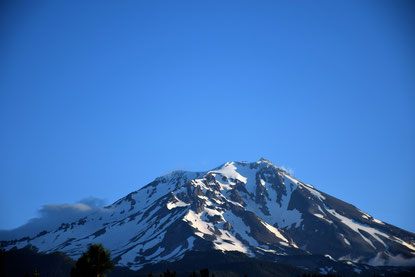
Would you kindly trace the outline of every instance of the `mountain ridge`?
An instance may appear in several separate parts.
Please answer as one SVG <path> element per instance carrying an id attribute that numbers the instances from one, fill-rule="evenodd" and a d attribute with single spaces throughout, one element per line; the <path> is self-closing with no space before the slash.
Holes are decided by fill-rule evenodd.
<path id="1" fill-rule="evenodd" d="M 117 264 L 137 270 L 148 264 L 152 264 L 162 261 L 176 261 L 181 259 L 186 252 L 193 250 L 208 251 L 213 249 L 224 251 L 238 251 L 251 257 L 275 259 L 282 255 L 329 255 L 336 260 L 375 265 L 384 265 L 415 264 L 415 234 L 376 219 L 365 213 L 354 206 L 320 191 L 313 186 L 299 181 L 285 170 L 276 166 L 262 157 L 258 162 L 228 162 L 209 171 L 198 172 L 174 171 L 159 177 L 140 189 L 129 194 L 110 205 L 74 222 L 64 223 L 56 230 L 45 231 L 28 238 L 1 242 L 1 249 L 21 248 L 30 245 L 45 253 L 61 251 L 74 258 L 78 257 L 89 243 L 102 243 L 109 248 Z"/>

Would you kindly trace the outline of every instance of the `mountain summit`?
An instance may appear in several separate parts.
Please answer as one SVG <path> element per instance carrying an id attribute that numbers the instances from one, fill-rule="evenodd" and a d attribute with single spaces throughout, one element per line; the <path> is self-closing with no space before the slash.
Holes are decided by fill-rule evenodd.
<path id="1" fill-rule="evenodd" d="M 11 241 L 1 241 L 2 249 L 22 248 L 29 245 L 45 253 L 61 251 L 74 258 L 78 258 L 90 243 L 102 243 L 109 249 L 117 265 L 137 270 L 148 264 L 153 264 L 162 261 L 178 261 L 189 251 L 208 251 L 214 249 L 224 251 L 238 251 L 252 257 L 275 260 L 279 257 L 293 255 L 327 255 L 330 259 L 375 265 L 388 265 L 409 264 L 415 262 L 415 234 L 411 233 L 376 219 L 353 206 L 296 179 L 283 169 L 276 166 L 262 157 L 258 162 L 230 162 L 206 172 L 196 172 L 176 171 L 157 178 L 153 182 L 115 202 L 111 205 L 73 222 L 63 222 L 59 228 Z"/>

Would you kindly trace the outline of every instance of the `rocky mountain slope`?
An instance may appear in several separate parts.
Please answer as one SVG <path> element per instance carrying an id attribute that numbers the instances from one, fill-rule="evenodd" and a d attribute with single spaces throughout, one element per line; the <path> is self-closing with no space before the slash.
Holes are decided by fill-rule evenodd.
<path id="1" fill-rule="evenodd" d="M 253 163 L 241 162 L 230 162 L 207 172 L 194 172 L 176 171 L 156 179 L 151 183 L 104 208 L 74 222 L 63 222 L 61 226 L 55 230 L 46 230 L 38 234 L 16 240 L 1 242 L 1 249 L 22 248 L 29 245 L 37 248 L 39 252 L 49 253 L 61 251 L 73 258 L 78 258 L 90 243 L 101 243 L 110 250 L 116 264 L 138 270 L 147 265 L 163 261 L 178 261 L 189 251 L 208 251 L 212 250 L 237 251 L 256 258 L 274 260 L 291 255 L 325 255 L 330 259 L 352 264 L 359 263 L 374 265 L 415 265 L 415 234 L 406 231 L 376 219 L 353 206 L 320 191 L 310 185 L 303 183 L 265 159 Z"/>

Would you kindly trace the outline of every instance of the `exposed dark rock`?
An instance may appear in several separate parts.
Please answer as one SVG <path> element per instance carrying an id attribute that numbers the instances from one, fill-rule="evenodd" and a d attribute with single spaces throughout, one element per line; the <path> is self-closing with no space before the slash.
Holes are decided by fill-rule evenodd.
<path id="1" fill-rule="evenodd" d="M 176 194 L 176 197 L 180 200 L 186 203 L 190 203 L 190 200 L 188 196 L 185 192 L 178 192 L 180 193 Z"/>
<path id="2" fill-rule="evenodd" d="M 242 205 L 246 205 L 242 199 L 237 191 L 238 190 L 233 189 L 232 191 L 231 189 L 230 195 L 230 199 L 233 201 L 238 203 Z"/>
<path id="3" fill-rule="evenodd" d="M 80 219 L 77 224 L 80 225 L 84 225 L 87 221 L 85 216 L 84 218 Z"/>
<path id="4" fill-rule="evenodd" d="M 204 233 L 203 238 L 209 241 L 214 241 L 216 238 L 214 235 L 206 234 L 205 235 Z"/>
<path id="5" fill-rule="evenodd" d="M 191 209 L 195 211 L 197 213 L 201 213 L 203 211 L 204 205 L 204 201 L 198 198 L 196 198 L 192 201 L 191 205 Z"/>
<path id="6" fill-rule="evenodd" d="M 101 229 L 96 232 L 92 234 L 95 238 L 102 235 L 106 233 L 106 228 L 103 228 Z"/>
<path id="7" fill-rule="evenodd" d="M 232 227 L 230 223 L 228 222 L 226 222 L 224 223 L 222 228 L 225 230 L 226 230 L 230 231 Z"/>
<path id="8" fill-rule="evenodd" d="M 196 185 L 193 192 L 195 195 L 204 196 L 203 192 L 200 186 L 198 185 Z"/>
<path id="9" fill-rule="evenodd" d="M 223 219 L 222 216 L 218 215 L 213 215 L 215 216 L 208 216 L 209 223 L 210 222 L 215 223 L 215 224 L 220 222 L 224 220 Z"/>

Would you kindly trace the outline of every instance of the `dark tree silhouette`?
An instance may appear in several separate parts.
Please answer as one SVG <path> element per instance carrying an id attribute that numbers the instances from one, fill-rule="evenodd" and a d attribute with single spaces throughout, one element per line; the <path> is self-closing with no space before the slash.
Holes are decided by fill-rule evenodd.
<path id="1" fill-rule="evenodd" d="M 105 272 L 110 270 L 115 266 L 111 261 L 110 255 L 109 251 L 104 248 L 101 244 L 93 244 L 89 246 L 88 251 L 84 252 L 82 256 L 77 260 L 76 265 L 71 272 L 71 277 L 106 277 Z"/>
<path id="2" fill-rule="evenodd" d="M 36 267 L 34 270 L 33 277 L 40 277 L 40 275 Z"/>
<path id="3" fill-rule="evenodd" d="M 201 271 L 200 269 L 200 273 L 201 277 L 209 277 L 209 270 L 207 269 L 202 269 Z"/>
<path id="4" fill-rule="evenodd" d="M 176 277 L 176 272 L 175 270 L 172 274 L 168 268 L 167 271 L 162 275 L 164 276 L 160 275 L 160 276 L 165 277 Z"/>

